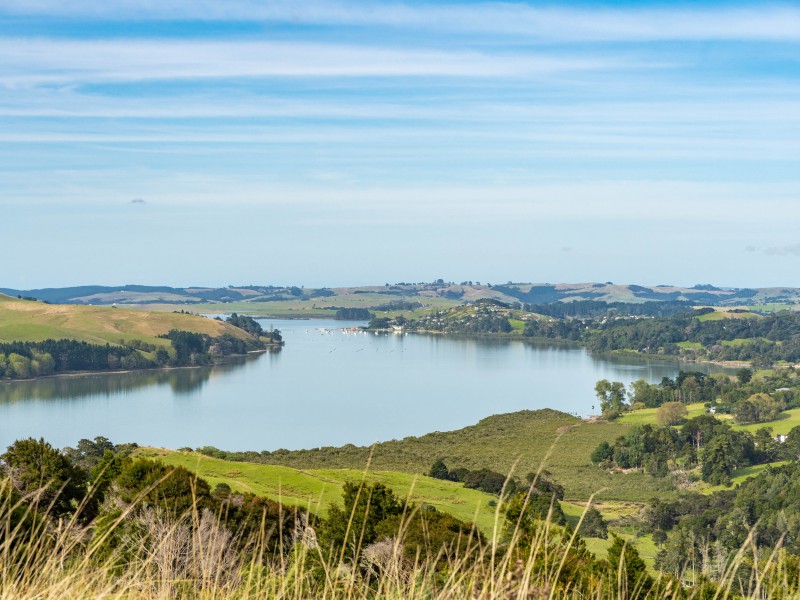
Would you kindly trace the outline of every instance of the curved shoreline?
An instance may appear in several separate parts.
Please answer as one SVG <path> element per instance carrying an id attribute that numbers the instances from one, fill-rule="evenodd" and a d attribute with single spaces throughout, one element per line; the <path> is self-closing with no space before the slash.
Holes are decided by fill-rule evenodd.
<path id="1" fill-rule="evenodd" d="M 24 378 L 0 379 L 0 385 L 22 382 L 29 382 L 52 379 L 71 378 L 99 375 L 124 374 L 146 372 L 162 372 L 177 370 L 207 368 L 226 364 L 228 359 L 245 357 L 256 354 L 264 354 L 273 350 L 282 348 L 284 344 L 269 344 L 265 349 L 248 351 L 246 354 L 233 354 L 222 357 L 222 359 L 207 365 L 194 365 L 151 367 L 136 369 L 73 371 L 43 375 L 34 377 Z"/>

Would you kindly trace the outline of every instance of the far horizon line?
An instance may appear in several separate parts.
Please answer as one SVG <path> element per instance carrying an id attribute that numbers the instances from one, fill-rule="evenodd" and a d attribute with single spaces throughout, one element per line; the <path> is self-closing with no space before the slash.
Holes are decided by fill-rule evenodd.
<path id="1" fill-rule="evenodd" d="M 52 285 L 29 287 L 17 287 L 0 285 L 0 289 L 26 292 L 96 287 L 116 288 L 121 287 L 164 287 L 174 289 L 244 289 L 252 287 L 267 288 L 279 288 L 340 289 L 395 286 L 446 285 L 481 287 L 487 288 L 511 285 L 562 286 L 608 285 L 619 286 L 637 285 L 642 287 L 659 288 L 699 289 L 704 286 L 710 286 L 721 291 L 728 291 L 748 289 L 761 289 L 788 288 L 799 289 L 800 285 L 723 285 L 707 282 L 698 282 L 691 285 L 667 283 L 650 283 L 616 282 L 609 280 L 559 281 L 553 282 L 537 281 L 509 280 L 493 283 L 489 280 L 448 280 L 439 278 L 428 281 L 403 281 L 375 283 L 349 283 L 324 285 L 293 283 L 284 284 L 272 283 L 260 283 L 209 285 L 183 285 L 159 283 L 93 283 L 65 285 Z"/>

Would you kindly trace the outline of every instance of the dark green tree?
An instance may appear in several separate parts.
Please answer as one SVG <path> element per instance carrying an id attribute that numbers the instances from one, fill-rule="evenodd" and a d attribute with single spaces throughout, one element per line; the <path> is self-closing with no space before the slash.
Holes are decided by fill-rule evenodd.
<path id="1" fill-rule="evenodd" d="M 504 531 L 506 538 L 510 538 L 516 531 L 519 537 L 519 545 L 523 548 L 528 547 L 536 538 L 536 534 L 546 521 L 559 525 L 565 525 L 566 518 L 558 500 L 553 496 L 549 497 L 531 493 L 518 492 L 509 498 L 501 508 L 505 518 Z"/>
<path id="2" fill-rule="evenodd" d="M 594 507 L 590 507 L 585 514 L 578 530 L 579 534 L 585 537 L 589 537 L 607 539 L 608 535 L 608 526 L 601 513 Z"/>
<path id="3" fill-rule="evenodd" d="M 31 501 L 43 509 L 52 506 L 51 512 L 56 516 L 64 515 L 73 512 L 86 493 L 86 475 L 56 449 L 42 439 L 28 438 L 14 442 L 0 458 L 0 466 L 21 495 L 30 495 Z"/>
<path id="4" fill-rule="evenodd" d="M 613 449 L 611 445 L 606 441 L 602 441 L 595 449 L 590 455 L 590 459 L 594 464 L 598 464 L 607 460 L 611 460 L 613 457 Z"/>
<path id="5" fill-rule="evenodd" d="M 653 580 L 647 572 L 647 567 L 634 546 L 628 544 L 624 539 L 612 534 L 613 542 L 607 553 L 611 577 L 613 581 L 618 581 L 618 599 L 644 598 L 653 585 Z"/>
<path id="6" fill-rule="evenodd" d="M 450 480 L 450 475 L 446 465 L 441 457 L 435 461 L 431 467 L 428 476 L 434 478 L 444 480 Z"/>
<path id="7" fill-rule="evenodd" d="M 598 400 L 600 401 L 601 409 L 604 415 L 617 415 L 627 409 L 626 398 L 626 390 L 624 384 L 616 381 L 614 383 L 604 379 L 596 383 L 595 390 Z"/>
<path id="8" fill-rule="evenodd" d="M 350 561 L 357 562 L 362 548 L 378 540 L 377 525 L 386 518 L 403 514 L 405 506 L 394 494 L 391 489 L 378 482 L 370 484 L 364 483 L 346 482 L 343 487 L 343 508 L 336 505 L 330 505 L 327 519 L 318 527 L 318 536 L 319 542 L 328 558 L 337 561 L 341 558 Z"/>
<path id="9" fill-rule="evenodd" d="M 748 368 L 741 368 L 736 372 L 736 376 L 740 384 L 746 384 L 750 382 L 753 376 L 753 370 Z"/>
<path id="10" fill-rule="evenodd" d="M 701 473 L 703 481 L 717 485 L 730 483 L 730 475 L 734 470 L 749 465 L 755 454 L 755 448 L 752 436 L 745 432 L 738 432 L 728 431 L 714 437 L 705 447 L 701 455 L 702 465 Z"/>

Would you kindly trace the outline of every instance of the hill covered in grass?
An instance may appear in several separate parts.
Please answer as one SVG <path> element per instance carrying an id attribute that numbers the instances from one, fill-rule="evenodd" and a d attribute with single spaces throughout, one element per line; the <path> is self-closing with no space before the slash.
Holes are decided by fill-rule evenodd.
<path id="1" fill-rule="evenodd" d="M 242 340 L 251 338 L 245 331 L 220 321 L 189 314 L 126 310 L 109 307 L 95 307 L 45 303 L 18 299 L 0 294 L 0 342 L 37 342 L 49 339 L 69 339 L 95 344 L 117 344 L 136 340 L 162 346 L 169 346 L 169 341 L 158 337 L 172 330 L 188 331 L 215 337 L 219 337 L 226 334 Z"/>
<path id="2" fill-rule="evenodd" d="M 467 488 L 461 483 L 401 472 L 346 469 L 295 469 L 290 467 L 236 462 L 214 458 L 196 452 L 178 451 L 145 447 L 135 451 L 135 456 L 158 460 L 167 465 L 185 468 L 205 480 L 213 487 L 219 484 L 227 484 L 233 492 L 256 494 L 289 506 L 298 506 L 322 517 L 327 517 L 330 505 L 340 505 L 342 501 L 341 487 L 348 481 L 372 483 L 379 482 L 390 487 L 399 497 L 406 498 L 418 505 L 426 505 L 465 521 L 475 523 L 487 537 L 491 537 L 496 523 L 502 523 L 502 517 L 497 515 L 498 496 Z M 636 545 L 650 566 L 655 552 L 649 537 L 636 537 L 628 524 L 642 508 L 638 504 L 610 502 L 596 505 L 617 536 L 621 535 Z M 585 501 L 560 503 L 570 526 L 577 527 L 585 506 Z M 587 548 L 599 555 L 603 556 L 611 542 L 607 539 L 586 538 Z"/>
<path id="3" fill-rule="evenodd" d="M 211 364 L 215 357 L 246 353 L 252 350 L 263 350 L 268 342 L 280 343 L 280 336 L 274 332 L 265 332 L 251 319 L 239 319 L 240 327 L 222 321 L 181 313 L 159 313 L 144 311 L 126 311 L 111 307 L 90 307 L 52 304 L 0 295 L 0 378 L 22 379 L 59 373 L 82 371 L 124 370 L 172 366 L 191 366 Z M 245 330 L 248 326 L 257 328 L 252 334 Z"/>
<path id="4" fill-rule="evenodd" d="M 326 516 L 330 505 L 341 503 L 343 484 L 348 481 L 380 482 L 392 488 L 397 495 L 418 504 L 427 504 L 463 520 L 476 523 L 485 533 L 490 534 L 494 522 L 495 510 L 489 503 L 497 497 L 480 491 L 466 488 L 462 484 L 409 473 L 350 469 L 317 469 L 301 470 L 283 466 L 241 463 L 218 459 L 195 452 L 182 452 L 152 448 L 142 448 L 136 451 L 137 456 L 157 459 L 168 465 L 183 467 L 203 478 L 213 486 L 222 483 L 228 484 L 234 492 L 249 493 L 269 498 L 291 506 L 299 506 L 321 516 Z"/>
<path id="5" fill-rule="evenodd" d="M 395 471 L 419 475 L 426 474 L 435 460 L 441 457 L 450 469 L 465 468 L 472 470 L 484 468 L 521 477 L 543 465 L 564 488 L 566 498 L 584 499 L 604 489 L 599 497 L 606 500 L 644 502 L 654 497 L 674 494 L 675 490 L 669 481 L 651 477 L 642 473 L 609 473 L 592 465 L 589 456 L 601 441 L 612 442 L 618 437 L 626 434 L 631 426 L 623 423 L 589 422 L 555 410 L 545 409 L 497 415 L 482 420 L 475 425 L 449 432 L 438 432 L 379 443 L 372 447 L 362 447 L 351 445 L 294 451 L 227 453 L 211 448 L 200 449 L 205 453 L 229 459 L 292 467 L 298 469 L 346 469 L 363 470 L 369 461 L 371 471 Z"/>

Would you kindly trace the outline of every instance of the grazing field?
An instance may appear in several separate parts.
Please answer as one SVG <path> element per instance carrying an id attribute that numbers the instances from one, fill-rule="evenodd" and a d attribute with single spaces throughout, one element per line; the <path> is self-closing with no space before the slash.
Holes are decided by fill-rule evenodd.
<path id="1" fill-rule="evenodd" d="M 700 350 L 703 349 L 703 345 L 701 343 L 697 342 L 683 341 L 685 342 L 678 342 L 676 345 L 681 348 L 684 349 Z"/>
<path id="2" fill-rule="evenodd" d="M 629 412 L 620 417 L 617 422 L 628 425 L 641 424 L 646 424 L 658 425 L 656 416 L 658 408 L 645 408 L 643 409 Z M 693 418 L 706 413 L 706 409 L 703 403 L 686 404 L 688 412 L 688 418 Z M 728 415 L 717 415 L 717 418 L 724 419 Z"/>
<path id="3" fill-rule="evenodd" d="M 676 493 L 668 481 L 651 477 L 642 473 L 609 473 L 592 466 L 588 456 L 601 441 L 611 442 L 628 431 L 630 425 L 623 423 L 591 423 L 558 411 L 545 409 L 497 415 L 486 418 L 475 425 L 451 432 L 439 432 L 376 444 L 373 448 L 349 445 L 338 448 L 328 447 L 297 451 L 282 450 L 248 455 L 247 460 L 302 469 L 363 469 L 372 455 L 371 469 L 420 474 L 427 473 L 434 460 L 441 457 L 450 469 L 461 467 L 470 469 L 489 468 L 504 474 L 511 473 L 520 477 L 543 466 L 565 488 L 566 498 L 584 499 L 599 491 L 598 499 L 643 502 L 655 496 L 670 496 Z"/>
<path id="4" fill-rule="evenodd" d="M 731 415 L 721 414 L 713 415 L 718 419 L 729 422 L 733 429 L 747 431 L 754 433 L 758 430 L 765 427 L 771 428 L 773 435 L 788 434 L 791 429 L 800 425 L 800 407 L 782 412 L 778 419 L 772 421 L 742 425 L 734 423 Z M 647 424 L 657 425 L 656 414 L 657 409 L 649 408 L 627 413 L 616 422 L 626 425 Z M 702 403 L 687 404 L 688 418 L 692 418 L 706 413 L 706 409 Z"/>
<path id="5" fill-rule="evenodd" d="M 776 461 L 776 462 L 750 466 L 735 470 L 731 475 L 732 486 L 716 485 L 712 485 L 700 482 L 694 490 L 706 494 L 710 494 L 719 491 L 732 489 L 742 483 L 746 480 L 756 476 L 768 469 L 778 467 L 787 463 L 790 461 Z"/>
<path id="6" fill-rule="evenodd" d="M 205 314 L 228 314 L 232 312 L 255 316 L 268 316 L 286 318 L 332 318 L 339 308 L 362 308 L 370 310 L 381 316 L 390 316 L 420 314 L 434 310 L 439 310 L 461 305 L 460 301 L 434 296 L 402 296 L 378 293 L 344 293 L 340 295 L 303 299 L 287 299 L 265 302 L 253 301 L 223 302 L 212 302 L 192 306 L 191 310 Z M 412 310 L 382 310 L 376 311 L 375 308 L 397 301 L 406 302 L 419 302 L 419 308 Z M 140 307 L 147 310 L 170 311 L 175 309 L 175 305 L 159 303 Z"/>
<path id="7" fill-rule="evenodd" d="M 378 481 L 390 487 L 401 497 L 406 497 L 419 504 L 429 504 L 460 519 L 476 523 L 485 534 L 491 535 L 496 510 L 488 504 L 497 497 L 476 490 L 465 488 L 461 483 L 439 480 L 424 476 L 398 472 L 376 471 L 363 471 L 351 469 L 325 469 L 299 470 L 287 467 L 234 462 L 212 458 L 193 452 L 181 452 L 151 448 L 144 448 L 137 451 L 138 456 L 158 459 L 169 465 L 182 466 L 204 478 L 213 486 L 219 483 L 227 483 L 234 491 L 247 492 L 281 501 L 286 504 L 306 507 L 313 513 L 326 517 L 328 508 L 332 504 L 341 504 L 342 485 L 347 481 Z"/>
<path id="8" fill-rule="evenodd" d="M 701 315 L 696 318 L 701 321 L 711 321 L 738 318 L 759 318 L 762 316 L 755 313 L 749 312 L 734 312 L 723 310 L 719 310 L 717 311 Z"/>
<path id="9" fill-rule="evenodd" d="M 591 505 L 600 512 L 607 523 L 610 531 L 632 543 L 650 568 L 653 569 L 656 555 L 658 550 L 650 535 L 641 535 L 637 521 L 642 510 L 642 504 L 623 502 L 596 502 Z M 574 501 L 570 502 L 562 502 L 561 505 L 568 522 L 573 528 L 577 526 L 586 506 L 586 502 Z M 600 557 L 604 557 L 612 543 L 610 534 L 608 539 L 596 538 L 584 538 L 588 550 Z"/>
<path id="10" fill-rule="evenodd" d="M 773 421 L 744 425 L 734 425 L 735 429 L 750 431 L 752 433 L 764 427 L 768 427 L 772 429 L 773 435 L 783 434 L 787 434 L 795 427 L 800 425 L 800 408 L 796 408 L 785 411 L 779 415 L 779 418 Z"/>
<path id="11" fill-rule="evenodd" d="M 341 488 L 346 481 L 378 481 L 392 488 L 395 493 L 417 504 L 427 504 L 463 520 L 475 523 L 487 537 L 491 537 L 495 526 L 497 497 L 475 490 L 464 488 L 463 484 L 392 471 L 361 471 L 349 469 L 321 469 L 301 470 L 285 467 L 234 462 L 208 457 L 195 452 L 183 452 L 152 448 L 143 448 L 136 451 L 138 456 L 157 459 L 169 465 L 184 467 L 206 480 L 212 487 L 220 483 L 226 483 L 235 491 L 252 493 L 280 501 L 285 504 L 305 507 L 315 514 L 325 517 L 331 504 L 341 505 Z M 613 531 L 634 543 L 648 564 L 652 566 L 656 550 L 649 536 L 637 537 L 635 529 L 631 524 L 642 507 L 636 503 L 614 502 L 602 502 L 593 505 L 601 512 Z M 573 527 L 577 526 L 587 502 L 561 502 L 567 520 Z M 611 543 L 610 539 L 586 538 L 587 548 L 599 556 L 604 556 Z"/>
<path id="12" fill-rule="evenodd" d="M 23 341 L 35 342 L 50 339 L 71 339 L 96 344 L 118 344 L 124 341 L 138 340 L 166 347 L 170 345 L 169 341 L 156 337 L 175 329 L 203 333 L 215 337 L 227 333 L 243 339 L 249 336 L 244 331 L 222 322 L 202 317 L 175 313 L 163 313 L 139 310 L 125 310 L 109 307 L 98 307 L 51 304 L 16 299 L 0 294 L 0 342 Z"/>

